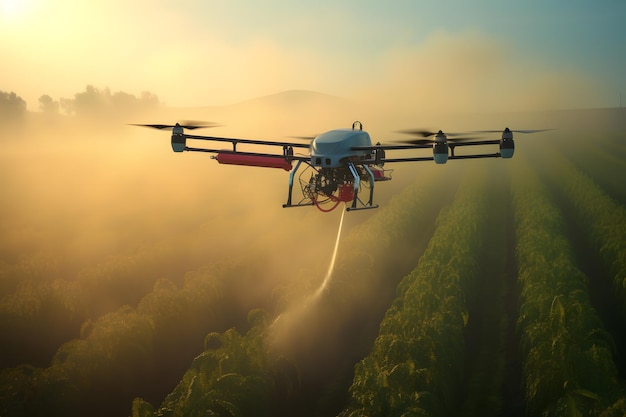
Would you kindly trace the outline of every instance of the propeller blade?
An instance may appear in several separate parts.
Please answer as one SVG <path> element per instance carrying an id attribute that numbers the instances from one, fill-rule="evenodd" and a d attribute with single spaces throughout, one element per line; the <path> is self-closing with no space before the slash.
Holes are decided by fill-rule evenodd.
<path id="1" fill-rule="evenodd" d="M 410 140 L 400 140 L 394 141 L 392 142 L 400 143 L 416 145 L 423 145 L 435 143 L 436 141 L 432 139 L 414 139 Z"/>
<path id="2" fill-rule="evenodd" d="M 438 142 L 434 139 L 411 139 L 407 140 L 398 140 L 393 142 L 418 145 L 431 144 Z M 446 138 L 446 142 L 450 143 L 454 143 L 470 141 L 474 141 L 484 139 L 479 137 L 455 137 L 453 138 Z"/>
<path id="3" fill-rule="evenodd" d="M 483 139 L 485 138 L 477 137 L 452 137 L 454 138 L 449 138 L 448 137 L 447 142 L 459 142 L 474 141 Z"/>
<path id="4" fill-rule="evenodd" d="M 306 141 L 310 141 L 314 140 L 317 136 L 317 135 L 313 136 L 287 136 L 290 138 L 298 140 Z"/>
<path id="5" fill-rule="evenodd" d="M 468 133 L 454 133 L 456 132 L 450 133 L 441 131 L 435 132 L 423 129 L 410 129 L 406 130 L 401 130 L 396 132 L 416 136 L 420 136 L 425 138 L 442 133 L 446 135 L 446 137 L 454 137 L 462 135 L 466 135 Z"/>
<path id="6" fill-rule="evenodd" d="M 157 129 L 165 129 L 174 127 L 172 125 L 154 124 L 130 124 L 128 125 L 134 126 L 147 127 Z"/>
<path id="7" fill-rule="evenodd" d="M 527 134 L 534 133 L 542 132 L 551 130 L 553 129 L 539 129 L 537 130 L 512 130 L 512 132 L 521 133 Z"/>
<path id="8" fill-rule="evenodd" d="M 542 132 L 551 130 L 553 129 L 545 129 L 525 130 L 513 130 L 506 128 L 507 129 L 493 130 L 485 130 L 473 131 L 471 132 L 480 133 L 501 133 L 506 130 L 509 130 L 510 132 L 517 133 L 522 133 L 526 134 Z"/>
<path id="9" fill-rule="evenodd" d="M 187 129 L 208 128 L 219 127 L 223 125 L 221 125 L 217 123 L 207 121 L 187 120 L 181 120 L 179 123 L 183 128 Z"/>
<path id="10" fill-rule="evenodd" d="M 406 130 L 401 130 L 396 132 L 399 133 L 407 134 L 411 135 L 416 136 L 421 136 L 425 138 L 432 136 L 437 134 L 437 132 L 434 132 L 422 129 L 410 129 Z"/>
<path id="11" fill-rule="evenodd" d="M 181 128 L 192 130 L 202 128 L 209 128 L 222 126 L 212 122 L 200 121 L 184 120 L 177 123 Z M 129 125 L 137 126 L 146 127 L 163 130 L 164 129 L 172 129 L 177 125 L 161 124 L 131 124 Z"/>

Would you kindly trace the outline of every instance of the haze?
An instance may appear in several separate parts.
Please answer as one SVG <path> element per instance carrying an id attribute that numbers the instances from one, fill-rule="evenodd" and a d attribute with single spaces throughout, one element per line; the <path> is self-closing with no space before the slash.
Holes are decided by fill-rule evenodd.
<path id="1" fill-rule="evenodd" d="M 420 113 L 479 110 L 610 107 L 619 105 L 620 93 L 626 94 L 626 63 L 624 22 L 626 5 L 620 1 L 583 2 L 577 1 L 558 6 L 535 1 L 511 4 L 487 1 L 471 2 L 351 1 L 285 2 L 280 0 L 219 2 L 188 1 L 181 3 L 166 0 L 129 2 L 117 0 L 85 3 L 75 0 L 2 0 L 0 24 L 1 91 L 14 91 L 26 100 L 30 110 L 37 110 L 37 99 L 44 93 L 55 99 L 69 96 L 89 85 L 137 94 L 144 90 L 155 93 L 169 106 L 221 105 L 291 89 L 311 90 L 356 100 L 381 111 Z"/>

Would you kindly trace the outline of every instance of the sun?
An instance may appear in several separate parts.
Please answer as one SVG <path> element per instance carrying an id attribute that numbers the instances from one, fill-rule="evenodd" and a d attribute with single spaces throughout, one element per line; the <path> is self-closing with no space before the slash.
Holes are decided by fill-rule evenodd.
<path id="1" fill-rule="evenodd" d="M 2 20 L 16 20 L 20 18 L 25 15 L 30 6 L 30 0 L 0 0 L 0 13 Z"/>

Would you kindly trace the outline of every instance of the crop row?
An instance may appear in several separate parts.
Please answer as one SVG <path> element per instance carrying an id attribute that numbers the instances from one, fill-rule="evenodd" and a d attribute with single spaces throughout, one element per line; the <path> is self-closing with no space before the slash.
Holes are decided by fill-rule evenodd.
<path id="1" fill-rule="evenodd" d="M 142 389 L 145 395 L 154 395 L 164 388 L 158 386 L 158 381 L 171 379 L 170 373 L 180 367 L 179 358 L 189 357 L 190 348 L 192 357 L 199 347 L 197 340 L 209 329 L 216 327 L 228 310 L 225 300 L 223 281 L 207 270 L 187 274 L 184 285 L 180 289 L 167 280 L 159 281 L 152 292 L 143 298 L 136 309 L 127 306 L 105 315 L 93 322 L 89 321 L 83 325 L 81 337 L 65 343 L 57 351 L 49 367 L 39 368 L 27 365 L 4 369 L 0 375 L 0 414 L 14 416 L 27 415 L 31 416 L 56 414 L 63 415 L 108 415 L 128 412 L 128 402 Z"/>
<path id="2" fill-rule="evenodd" d="M 157 412 L 149 402 L 137 397 L 132 405 L 132 416 L 170 416 L 253 415 L 258 416 L 275 415 L 277 411 L 276 406 L 288 402 L 290 396 L 294 394 L 299 384 L 297 371 L 291 362 L 280 356 L 274 356 L 269 353 L 268 336 L 271 322 L 267 313 L 259 310 L 249 312 L 250 329 L 243 336 L 234 328 L 222 333 L 211 333 L 206 336 L 204 352 L 196 357 L 178 385 L 165 399 Z"/>
<path id="3" fill-rule="evenodd" d="M 134 253 L 112 257 L 95 266 L 83 269 L 74 276 L 65 276 L 56 260 L 44 255 L 25 257 L 14 264 L 5 263 L 0 271 L 0 279 L 6 290 L 0 302 L 0 342 L 5 350 L 0 362 L 3 367 L 26 363 L 40 365 L 49 363 L 51 356 L 62 343 L 77 336 L 83 322 L 96 319 L 125 305 L 136 305 L 141 298 L 150 291 L 159 277 L 172 275 L 173 265 L 185 259 L 184 250 L 172 245 L 159 244 L 138 250 Z"/>
<path id="4" fill-rule="evenodd" d="M 416 268 L 398 286 L 398 297 L 388 311 L 380 326 L 379 335 L 374 343 L 372 353 L 355 366 L 355 375 L 350 391 L 352 399 L 349 407 L 342 412 L 341 416 L 438 415 L 449 415 L 458 404 L 459 385 L 463 374 L 464 346 L 464 330 L 468 320 L 465 289 L 475 280 L 478 267 L 475 259 L 481 245 L 481 232 L 486 222 L 484 190 L 484 175 L 466 177 L 451 207 L 440 214 L 435 233 Z"/>
<path id="5" fill-rule="evenodd" d="M 518 275 L 522 297 L 518 326 L 521 333 L 521 349 L 524 362 L 523 371 L 527 410 L 530 415 L 556 416 L 563 415 L 598 415 L 603 411 L 605 416 L 621 415 L 626 409 L 624 396 L 617 379 L 617 371 L 613 360 L 614 344 L 588 299 L 587 278 L 576 266 L 568 240 L 563 218 L 536 174 L 518 161 L 512 184 L 517 243 Z"/>
<path id="6" fill-rule="evenodd" d="M 562 161 L 564 157 L 598 184 L 614 199 L 622 205 L 626 204 L 626 190 L 623 186 L 622 173 L 626 172 L 626 147 L 624 143 L 623 135 L 615 134 L 600 135 L 592 140 L 586 134 L 574 134 L 568 133 L 553 138 L 547 146 L 543 147 L 543 153 L 550 152 L 551 145 L 555 145 L 559 148 L 555 161 Z M 576 146 L 572 146 L 572 141 L 577 141 Z"/>
<path id="7" fill-rule="evenodd" d="M 626 208 L 615 201 L 586 174 L 577 169 L 571 162 L 554 152 L 551 157 L 551 165 L 557 169 L 545 170 L 548 179 L 556 184 L 555 188 L 564 199 L 570 213 L 574 218 L 578 227 L 583 231 L 585 238 L 596 250 L 606 271 L 613 283 L 615 290 L 622 298 L 625 308 L 626 306 Z M 618 169 L 614 175 L 621 175 Z M 558 177 L 554 174 L 558 172 Z"/>

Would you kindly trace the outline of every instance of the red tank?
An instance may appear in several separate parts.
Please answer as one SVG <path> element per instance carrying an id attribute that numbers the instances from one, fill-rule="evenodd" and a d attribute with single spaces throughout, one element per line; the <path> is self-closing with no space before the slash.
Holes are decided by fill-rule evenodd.
<path id="1" fill-rule="evenodd" d="M 220 153 L 214 158 L 221 164 L 226 164 L 261 167 L 278 168 L 290 171 L 292 168 L 291 162 L 286 160 L 285 157 L 281 156 L 254 155 L 234 153 Z"/>
<path id="2" fill-rule="evenodd" d="M 338 200 L 342 202 L 352 202 L 354 198 L 354 185 L 349 183 L 345 183 L 339 186 Z"/>

